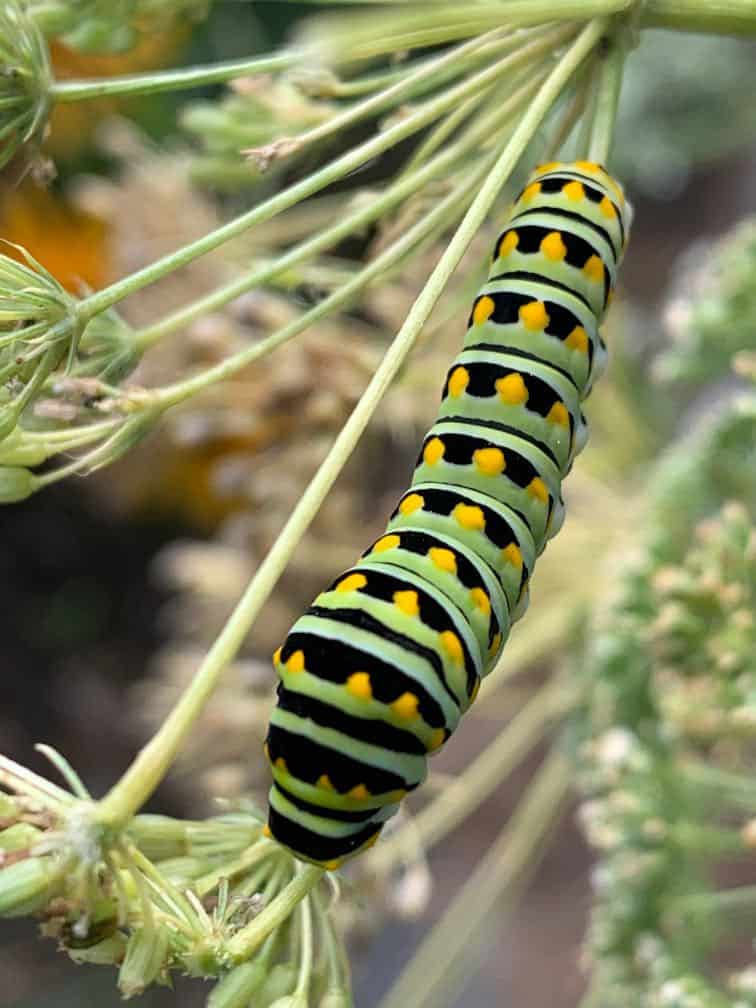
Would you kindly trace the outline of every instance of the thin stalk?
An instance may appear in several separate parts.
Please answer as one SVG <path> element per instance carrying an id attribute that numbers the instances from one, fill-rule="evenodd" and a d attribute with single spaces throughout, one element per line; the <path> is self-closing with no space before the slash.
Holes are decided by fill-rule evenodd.
<path id="1" fill-rule="evenodd" d="M 531 96 L 539 82 L 539 78 L 533 78 L 515 92 L 492 114 L 475 123 L 460 140 L 422 168 L 393 184 L 384 194 L 357 211 L 294 248 L 270 263 L 228 283 L 136 333 L 134 342 L 142 352 L 164 336 L 185 326 L 203 315 L 216 310 L 249 290 L 266 282 L 326 249 L 388 212 L 446 170 L 453 168 L 464 155 L 474 150 L 481 140 L 498 129 Z"/>
<path id="2" fill-rule="evenodd" d="M 578 82 L 575 92 L 560 120 L 547 149 L 546 160 L 553 160 L 558 156 L 567 142 L 575 126 L 585 113 L 590 81 L 590 74 L 583 75 L 583 80 Z"/>
<path id="3" fill-rule="evenodd" d="M 325 122 L 293 138 L 298 149 L 344 131 L 366 118 L 371 118 L 417 93 L 444 82 L 448 77 L 460 75 L 483 56 L 498 55 L 517 44 L 516 40 L 499 38 L 499 33 L 495 31 L 473 39 L 443 55 L 427 61 L 410 74 L 405 74 L 398 82 L 341 112 Z M 491 42 L 496 42 L 492 52 Z"/>
<path id="4" fill-rule="evenodd" d="M 562 0 L 556 5 L 553 0 L 506 0 L 506 20 L 508 25 L 528 25 L 559 20 L 586 20 L 607 15 L 628 9 L 635 0 Z M 338 3 L 346 5 L 371 3 L 416 6 L 416 0 L 329 0 L 330 4 Z M 473 0 L 472 9 L 478 6 L 493 6 L 478 0 Z M 748 0 L 734 0 L 734 6 L 744 5 Z M 686 7 L 695 6 L 696 0 L 687 0 Z M 322 0 L 304 0 L 309 3 L 318 3 Z"/>
<path id="5" fill-rule="evenodd" d="M 734 35 L 746 37 L 756 35 L 756 4 L 751 0 L 707 0 L 706 4 L 698 0 L 645 0 L 641 13 L 641 27 L 664 28 L 687 31 Z"/>
<path id="6" fill-rule="evenodd" d="M 466 951 L 481 946 L 477 938 L 486 919 L 502 898 L 507 898 L 506 909 L 511 909 L 543 853 L 547 839 L 558 821 L 571 779 L 572 769 L 567 759 L 556 750 L 548 758 L 531 783 L 509 822 L 381 1002 L 379 1008 L 428 1008 L 449 1003 L 451 984 L 460 989 L 465 980 L 459 961 Z"/>
<path id="7" fill-rule="evenodd" d="M 306 898 L 301 901 L 299 909 L 302 935 L 301 942 L 302 950 L 299 974 L 295 994 L 305 998 L 309 988 L 313 963 L 313 912 L 311 899 Z"/>
<path id="8" fill-rule="evenodd" d="M 406 825 L 386 838 L 367 855 L 367 864 L 373 872 L 380 873 L 391 868 L 406 845 L 405 830 L 411 832 L 414 842 L 427 851 L 463 822 L 502 782 L 541 740 L 549 724 L 567 709 L 572 699 L 562 683 L 551 682 L 540 690 L 485 749 L 444 789 Z"/>
<path id="9" fill-rule="evenodd" d="M 255 919 L 236 933 L 228 942 L 226 948 L 230 960 L 236 963 L 241 962 L 250 957 L 265 939 L 285 920 L 300 901 L 304 899 L 323 877 L 324 869 L 314 865 L 302 865 L 286 887 L 259 913 Z"/>
<path id="10" fill-rule="evenodd" d="M 625 47 L 618 32 L 612 40 L 609 52 L 604 56 L 599 76 L 598 87 L 593 110 L 590 138 L 588 145 L 588 158 L 600 164 L 607 164 L 612 142 L 623 75 L 625 56 Z"/>
<path id="11" fill-rule="evenodd" d="M 143 748 L 119 782 L 99 804 L 96 815 L 101 823 L 116 827 L 131 818 L 160 783 L 228 663 L 232 660 L 294 551 L 349 457 L 378 405 L 405 360 L 459 262 L 490 211 L 492 205 L 563 87 L 603 34 L 606 23 L 597 20 L 585 28 L 552 70 L 490 171 L 366 389 L 284 527 L 192 681 L 151 741 Z"/>
<path id="12" fill-rule="evenodd" d="M 288 69 L 297 62 L 298 56 L 294 53 L 284 52 L 279 54 L 263 57 L 169 70 L 119 76 L 101 79 L 56 81 L 49 87 L 49 95 L 54 102 L 67 103 L 115 95 L 138 95 L 190 88 L 228 81 L 240 77 L 276 72 Z"/>
<path id="13" fill-rule="evenodd" d="M 510 70 L 527 62 L 542 51 L 544 46 L 543 42 L 526 45 L 519 51 L 473 75 L 458 85 L 425 104 L 413 114 L 370 140 L 361 144 L 332 161 L 318 171 L 195 241 L 82 300 L 77 307 L 77 317 L 81 324 L 130 295 L 193 261 L 203 255 L 339 180 L 365 163 L 431 123 L 469 96 Z M 456 50 L 444 58 L 452 61 L 460 56 Z M 426 68 L 415 75 L 430 71 Z"/>

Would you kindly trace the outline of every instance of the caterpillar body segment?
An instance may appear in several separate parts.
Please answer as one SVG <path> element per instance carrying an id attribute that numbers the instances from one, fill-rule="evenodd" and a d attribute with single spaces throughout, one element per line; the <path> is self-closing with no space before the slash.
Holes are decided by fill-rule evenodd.
<path id="1" fill-rule="evenodd" d="M 473 303 L 463 348 L 447 373 L 438 419 L 424 439 L 410 487 L 399 501 L 383 535 L 317 599 L 294 626 L 273 660 L 281 682 L 265 748 L 273 773 L 268 832 L 299 857 L 331 869 L 373 843 L 406 794 L 423 783 L 428 756 L 441 749 L 476 696 L 481 680 L 496 665 L 512 625 L 527 610 L 529 582 L 536 559 L 565 518 L 560 485 L 588 437 L 581 405 L 604 366 L 606 349 L 599 331 L 627 240 L 632 213 L 620 186 L 600 165 L 580 161 L 540 165 L 517 198 L 493 251 L 489 276 Z"/>

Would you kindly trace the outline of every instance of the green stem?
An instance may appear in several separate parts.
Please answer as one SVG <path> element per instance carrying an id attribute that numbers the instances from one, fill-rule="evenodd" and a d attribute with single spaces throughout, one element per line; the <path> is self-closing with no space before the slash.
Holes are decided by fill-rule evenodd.
<path id="1" fill-rule="evenodd" d="M 404 827 L 396 831 L 373 849 L 367 856 L 368 866 L 377 873 L 385 872 L 393 866 L 407 844 L 407 836 L 411 833 L 411 842 L 427 850 L 440 841 L 467 818 L 507 777 L 518 763 L 541 741 L 549 723 L 564 712 L 573 700 L 561 683 L 550 683 L 543 687 L 466 769 L 445 788 Z"/>
<path id="2" fill-rule="evenodd" d="M 324 250 L 332 247 L 344 238 L 385 214 L 446 170 L 454 167 L 464 154 L 473 151 L 480 141 L 498 128 L 529 98 L 538 82 L 535 78 L 511 95 L 494 114 L 481 119 L 456 143 L 447 148 L 443 153 L 410 176 L 403 177 L 379 197 L 334 225 L 302 243 L 274 261 L 226 284 L 134 334 L 135 342 L 142 352 L 164 336 L 185 326 L 204 314 L 216 310 L 256 286 L 261 285 Z"/>
<path id="3" fill-rule="evenodd" d="M 507 897 L 507 907 L 512 907 L 541 857 L 548 838 L 559 818 L 572 776 L 572 767 L 561 753 L 554 751 L 537 773 L 509 822 L 381 1002 L 379 1008 L 425 1008 L 439 1004 L 443 988 L 443 1003 L 451 1003 L 466 979 L 464 953 L 481 946 L 480 931 L 487 917 L 502 897 Z"/>
<path id="4" fill-rule="evenodd" d="M 302 934 L 302 953 L 298 979 L 295 993 L 301 997 L 306 998 L 310 983 L 313 961 L 313 916 L 312 903 L 310 899 L 306 898 L 300 902 L 300 911 Z"/>
<path id="5" fill-rule="evenodd" d="M 425 62 L 412 72 L 403 76 L 394 84 L 362 101 L 355 104 L 321 124 L 293 138 L 298 149 L 344 131 L 366 118 L 375 116 L 389 107 L 394 106 L 412 96 L 436 86 L 453 76 L 461 74 L 482 57 L 496 56 L 518 44 L 511 39 L 498 39 L 498 32 L 491 32 L 454 48 L 452 52 Z M 491 41 L 497 41 L 492 52 Z"/>
<path id="6" fill-rule="evenodd" d="M 297 57 L 294 53 L 283 52 L 275 55 L 165 71 L 150 72 L 99 79 L 62 81 L 54 81 L 48 90 L 51 98 L 54 102 L 67 103 L 115 95 L 142 95 L 202 86 L 226 81 L 245 76 L 250 76 L 286 70 L 296 63 Z"/>
<path id="7" fill-rule="evenodd" d="M 228 942 L 227 950 L 230 960 L 236 963 L 244 961 L 251 956 L 260 945 L 290 914 L 297 905 L 318 883 L 324 875 L 324 869 L 313 865 L 302 865 L 295 876 L 288 884 L 257 916 L 253 921 L 238 931 Z"/>
<path id="8" fill-rule="evenodd" d="M 704 3 L 699 0 L 645 0 L 641 15 L 641 26 L 651 28 L 665 28 L 687 31 L 735 35 L 747 37 L 756 35 L 756 3 L 752 0 L 708 0 Z"/>
<path id="9" fill-rule="evenodd" d="M 605 22 L 597 21 L 586 27 L 551 72 L 506 144 L 409 313 L 368 386 L 334 442 L 332 448 L 290 516 L 276 542 L 255 574 L 231 617 L 209 651 L 195 677 L 152 740 L 139 753 L 130 768 L 98 806 L 98 820 L 115 828 L 132 817 L 159 784 L 227 665 L 237 651 L 295 549 L 357 443 L 381 399 L 406 358 L 450 278 L 531 139 L 572 74 L 591 51 L 605 29 Z"/>
<path id="10" fill-rule="evenodd" d="M 593 112 L 588 152 L 589 159 L 603 165 L 607 163 L 612 142 L 623 75 L 625 56 L 625 48 L 620 32 L 616 32 L 612 40 L 610 50 L 603 58 Z"/>
<path id="11" fill-rule="evenodd" d="M 82 300 L 77 307 L 78 320 L 83 323 L 132 294 L 207 253 L 339 180 L 365 163 L 431 123 L 450 109 L 510 69 L 531 58 L 532 52 L 527 45 L 520 51 L 488 67 L 426 104 L 404 120 L 337 158 L 318 171 L 195 241 Z M 414 75 L 416 79 L 435 71 L 446 60 L 452 62 L 460 57 L 456 49 L 430 68 L 426 65 Z"/>

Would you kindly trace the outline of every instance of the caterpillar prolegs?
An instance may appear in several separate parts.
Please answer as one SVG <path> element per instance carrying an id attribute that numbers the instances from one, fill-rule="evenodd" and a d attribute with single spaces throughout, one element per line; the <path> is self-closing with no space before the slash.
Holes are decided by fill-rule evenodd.
<path id="1" fill-rule="evenodd" d="M 581 404 L 603 367 L 606 353 L 598 328 L 606 308 L 626 242 L 631 213 L 620 186 L 600 165 L 580 161 L 540 165 L 515 201 L 507 227 L 497 241 L 488 278 L 474 302 L 463 347 L 446 378 L 438 419 L 426 436 L 409 490 L 402 496 L 384 534 L 316 600 L 294 626 L 273 659 L 281 681 L 265 747 L 275 780 L 270 792 L 269 833 L 299 857 L 332 868 L 373 842 L 404 796 L 424 780 L 427 756 L 442 747 L 476 696 L 481 680 L 495 665 L 513 622 L 523 614 L 535 559 L 564 521 L 561 482 L 587 439 Z"/>

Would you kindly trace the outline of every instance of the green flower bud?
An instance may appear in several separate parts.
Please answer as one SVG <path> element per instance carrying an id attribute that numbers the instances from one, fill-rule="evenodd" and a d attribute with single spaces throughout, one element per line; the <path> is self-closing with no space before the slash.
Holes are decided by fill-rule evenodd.
<path id="1" fill-rule="evenodd" d="M 13 503 L 27 499 L 37 489 L 38 481 L 32 472 L 25 468 L 0 466 L 0 503 Z"/>
<path id="2" fill-rule="evenodd" d="M 260 1008 L 268 1008 L 278 999 L 290 993 L 293 989 L 296 983 L 298 972 L 294 965 L 286 963 L 277 963 L 270 971 L 260 992 L 259 998 Z"/>
<path id="3" fill-rule="evenodd" d="M 258 960 L 252 960 L 232 969 L 213 989 L 207 1001 L 207 1008 L 247 1008 L 252 997 L 264 983 L 266 975 L 266 964 Z"/>
<path id="4" fill-rule="evenodd" d="M 2 864 L 2 852 L 10 852 L 29 849 L 37 842 L 41 835 L 41 831 L 27 823 L 16 823 L 16 824 L 0 832 L 0 864 Z"/>
<path id="5" fill-rule="evenodd" d="M 30 914 L 42 908 L 51 896 L 51 888 L 57 876 L 48 858 L 29 858 L 0 869 L 0 916 L 12 917 Z"/>
<path id="6" fill-rule="evenodd" d="M 152 983 L 156 981 L 165 968 L 169 950 L 169 931 L 164 927 L 145 927 L 132 933 L 128 940 L 125 957 L 120 969 L 118 979 L 118 986 L 125 998 L 140 994 Z"/>
<path id="7" fill-rule="evenodd" d="M 318 1003 L 318 1008 L 354 1008 L 354 1002 L 350 992 L 342 988 L 331 988 L 325 994 Z"/>
<path id="8" fill-rule="evenodd" d="M 302 994 L 287 995 L 278 999 L 269 1005 L 268 1008 L 308 1008 L 309 1003 L 306 995 Z"/>

